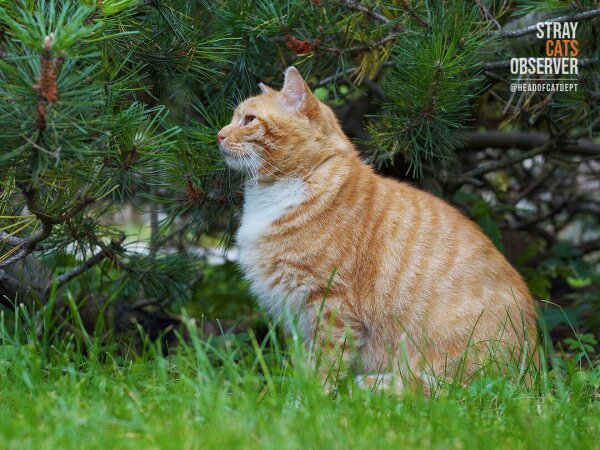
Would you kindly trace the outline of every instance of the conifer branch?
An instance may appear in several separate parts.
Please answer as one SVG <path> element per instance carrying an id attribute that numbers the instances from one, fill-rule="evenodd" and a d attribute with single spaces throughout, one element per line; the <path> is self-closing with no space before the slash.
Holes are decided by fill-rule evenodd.
<path id="1" fill-rule="evenodd" d="M 418 15 L 415 8 L 409 4 L 409 0 L 400 0 L 400 4 L 407 14 L 417 22 L 420 26 L 426 30 L 430 30 L 430 24 L 424 19 Z"/>
<path id="2" fill-rule="evenodd" d="M 600 16 L 600 8 L 597 8 L 570 15 L 562 16 L 544 20 L 544 22 L 562 23 L 565 22 L 573 22 L 585 20 Z M 531 34 L 537 31 L 537 22 L 521 29 L 508 31 L 506 30 L 500 30 L 492 33 L 498 36 L 505 38 L 513 38 Z"/>
<path id="3" fill-rule="evenodd" d="M 10 245 L 18 249 L 14 254 L 7 258 L 0 261 L 0 268 L 11 264 L 24 258 L 33 252 L 38 242 L 42 241 L 48 238 L 52 232 L 53 224 L 44 217 L 40 217 L 36 212 L 35 191 L 18 182 L 26 199 L 27 206 L 31 213 L 35 215 L 41 221 L 41 227 L 30 236 L 26 238 L 21 238 L 9 235 L 8 233 L 2 232 L 0 235 L 0 242 L 5 241 Z M 13 243 L 17 245 L 12 245 Z"/>
<path id="4" fill-rule="evenodd" d="M 62 287 L 73 279 L 82 274 L 101 262 L 106 259 L 113 259 L 120 248 L 126 236 L 122 235 L 117 240 L 112 240 L 109 246 L 102 246 L 101 250 L 96 253 L 82 263 L 62 274 L 56 279 L 57 288 Z M 49 282 L 44 291 L 44 297 L 47 297 L 52 286 L 52 282 Z"/>
<path id="5" fill-rule="evenodd" d="M 347 68 L 340 73 L 337 73 L 330 76 L 324 78 L 317 82 L 314 86 L 319 87 L 324 86 L 338 79 L 342 76 L 348 75 L 352 75 L 356 71 L 360 69 L 360 67 L 355 66 Z M 394 61 L 387 61 L 382 64 L 382 67 L 389 67 L 394 65 Z M 385 95 L 378 95 L 383 99 L 385 99 Z M 368 80 L 364 80 L 364 82 Z"/>
<path id="6" fill-rule="evenodd" d="M 342 52 L 350 53 L 369 50 L 370 49 L 382 46 L 398 38 L 400 34 L 404 33 L 406 30 L 403 24 L 397 23 L 391 27 L 392 32 L 386 36 L 375 41 L 357 45 L 344 50 Z M 356 11 L 361 12 L 370 17 L 384 24 L 391 24 L 392 20 L 355 0 L 344 0 L 344 4 L 350 9 Z"/>
<path id="7" fill-rule="evenodd" d="M 549 169 L 544 171 L 541 175 L 536 178 L 531 182 L 522 190 L 518 194 L 515 198 L 511 200 L 511 205 L 516 205 L 520 201 L 535 192 L 553 175 L 556 170 L 556 165 L 552 165 Z"/>
<path id="8" fill-rule="evenodd" d="M 56 159 L 58 157 L 57 156 L 56 152 L 53 152 L 46 149 L 33 141 L 26 136 L 22 134 L 19 133 L 20 138 L 21 137 L 35 149 L 43 152 L 51 156 Z"/>
<path id="9" fill-rule="evenodd" d="M 512 228 L 517 230 L 521 230 L 530 228 L 539 223 L 552 217 L 558 213 L 564 208 L 568 206 L 569 201 L 572 201 L 576 199 L 565 199 L 561 201 L 561 202 L 554 206 L 547 212 L 539 216 L 537 216 L 525 221 L 514 225 Z"/>
<path id="10" fill-rule="evenodd" d="M 97 198 L 93 196 L 86 197 L 68 211 L 58 216 L 53 216 L 43 211 L 39 208 L 35 199 L 36 194 L 35 190 L 21 186 L 22 191 L 26 198 L 27 205 L 30 212 L 37 217 L 41 224 L 41 227 L 29 236 L 24 238 L 12 235 L 0 230 L 0 243 L 5 243 L 12 247 L 19 248 L 16 253 L 4 260 L 0 261 L 0 267 L 4 267 L 9 265 L 26 257 L 34 251 L 38 243 L 48 238 L 52 232 L 53 226 L 64 222 L 72 218 L 81 212 L 84 208 L 97 200 Z"/>
<path id="11" fill-rule="evenodd" d="M 517 148 L 523 150 L 529 150 L 546 144 L 551 141 L 551 137 L 548 133 L 538 132 L 527 132 L 517 131 L 505 132 L 493 130 L 482 132 L 465 132 L 464 135 L 467 140 L 462 149 L 479 150 L 489 147 L 502 148 Z M 561 146 L 561 150 L 571 154 L 578 154 L 584 156 L 593 156 L 600 155 L 600 143 L 596 143 L 594 140 L 581 138 L 580 136 L 575 136 Z"/>
<path id="12" fill-rule="evenodd" d="M 18 246 L 23 245 L 25 240 L 16 236 L 10 235 L 10 234 L 0 230 L 0 242 L 6 243 L 7 244 L 13 247 L 17 247 Z"/>
<path id="13" fill-rule="evenodd" d="M 568 130 L 564 130 L 559 136 L 551 137 L 545 133 L 531 133 L 490 131 L 483 133 L 466 133 L 469 147 L 474 148 L 499 147 L 504 148 L 531 148 L 514 156 L 482 165 L 463 174 L 457 180 L 458 184 L 470 182 L 475 179 L 489 173 L 510 167 L 525 160 L 552 150 L 559 145 L 561 150 L 588 156 L 600 155 L 600 145 L 589 139 L 580 139 L 578 134 L 571 138 L 575 143 L 561 145 L 561 139 Z"/>
<path id="14" fill-rule="evenodd" d="M 506 168 L 530 158 L 536 156 L 549 150 L 552 144 L 549 142 L 541 146 L 508 158 L 482 165 L 458 177 L 457 183 L 460 184 L 464 183 L 482 176 L 486 174 Z"/>
<path id="15" fill-rule="evenodd" d="M 387 24 L 391 22 L 391 20 L 379 13 L 355 0 L 344 0 L 344 4 L 350 9 L 356 11 L 361 12 L 370 17 L 382 23 Z"/>
<path id="16" fill-rule="evenodd" d="M 5 259 L 1 261 L 0 262 L 0 268 L 7 266 L 24 258 L 30 254 L 33 250 L 27 247 L 24 247 L 19 249 L 16 253 Z"/>
<path id="17" fill-rule="evenodd" d="M 93 203 L 98 199 L 94 196 L 89 196 L 84 198 L 78 203 L 74 206 L 68 211 L 60 215 L 55 217 L 54 216 L 48 217 L 52 224 L 59 224 L 64 222 L 72 218 L 81 212 L 85 208 L 89 205 Z"/>
<path id="18" fill-rule="evenodd" d="M 485 5 L 482 0 L 475 0 L 475 2 L 478 6 L 480 9 L 483 16 L 486 20 L 490 20 L 497 28 L 499 31 L 501 28 L 501 26 L 497 20 Z"/>
<path id="19" fill-rule="evenodd" d="M 395 40 L 399 37 L 400 33 L 394 32 L 380 39 L 362 44 L 357 45 L 344 50 L 344 52 L 351 53 L 362 51 L 366 51 L 370 49 L 380 47 L 390 42 Z"/>

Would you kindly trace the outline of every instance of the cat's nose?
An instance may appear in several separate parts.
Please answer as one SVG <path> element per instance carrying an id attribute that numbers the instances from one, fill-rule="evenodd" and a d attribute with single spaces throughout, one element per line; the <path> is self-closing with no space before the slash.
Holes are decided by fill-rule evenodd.
<path id="1" fill-rule="evenodd" d="M 217 135 L 217 139 L 219 144 L 224 140 L 226 136 L 221 129 Z"/>

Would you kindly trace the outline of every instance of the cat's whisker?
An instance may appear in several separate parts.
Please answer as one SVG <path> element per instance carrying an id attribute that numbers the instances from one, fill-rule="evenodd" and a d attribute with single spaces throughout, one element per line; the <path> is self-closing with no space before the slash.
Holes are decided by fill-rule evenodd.
<path id="1" fill-rule="evenodd" d="M 275 171 L 279 171 L 285 174 L 284 172 L 280 171 L 277 167 L 270 163 L 255 152 L 251 150 L 248 150 L 252 155 L 256 157 L 263 162 L 272 167 Z M 274 170 L 273 172 L 269 171 L 268 167 L 264 167 L 271 175 L 276 176 Z"/>
<path id="2" fill-rule="evenodd" d="M 267 163 L 269 161 L 264 161 L 261 157 L 250 149 L 246 148 L 241 144 L 237 143 L 229 144 L 234 149 L 239 151 L 239 156 L 238 157 L 240 161 L 252 179 L 253 178 L 258 179 L 258 169 L 255 164 L 253 164 L 248 155 L 253 156 Z"/>
<path id="3" fill-rule="evenodd" d="M 282 173 L 285 173 L 258 154 L 258 153 L 251 148 L 244 148 L 244 150 L 256 157 L 263 162 L 267 164 L 273 168 L 274 169 Z M 258 149 L 265 150 L 259 146 L 258 145 L 251 142 L 246 142 L 245 144 L 249 145 L 250 147 L 254 146 L 260 148 Z"/>
<path id="4" fill-rule="evenodd" d="M 248 174 L 250 178 L 253 178 L 253 173 L 252 168 L 249 161 L 248 161 L 246 156 L 245 155 L 241 155 L 243 156 L 240 156 L 240 160 L 245 170 Z"/>
<path id="5" fill-rule="evenodd" d="M 271 158 L 273 158 L 272 154 L 269 151 L 266 147 L 263 147 L 264 152 Z"/>
<path id="6" fill-rule="evenodd" d="M 287 179 L 288 178 L 278 176 L 275 172 L 276 171 L 269 170 L 269 168 L 267 167 L 263 167 L 264 170 L 271 176 L 272 176 L 279 181 L 283 181 Z M 260 156 L 253 153 L 256 157 L 260 158 Z M 279 170 L 274 166 L 273 166 L 275 170 Z M 268 164 L 269 164 L 266 160 L 265 162 Z"/>
<path id="7" fill-rule="evenodd" d="M 277 167 L 268 161 L 251 149 L 247 149 L 248 151 L 265 163 L 272 167 L 275 171 L 279 172 L 288 177 L 292 176 L 291 175 Z M 274 176 L 279 179 L 283 180 L 287 178 L 277 177 L 274 173 L 269 171 L 270 175 Z M 256 144 L 248 142 L 247 144 L 261 148 Z M 262 148 L 262 150 L 266 151 L 266 149 Z M 268 171 L 267 167 L 265 169 Z"/>
<path id="8" fill-rule="evenodd" d="M 254 151 L 251 147 L 256 147 L 261 150 L 266 152 L 271 156 L 266 149 L 252 142 L 238 143 L 233 142 L 229 144 L 233 149 L 238 151 L 242 156 L 244 152 L 253 156 L 263 163 L 274 169 L 270 171 L 268 167 L 264 167 L 268 174 L 278 180 L 283 181 L 292 176 L 288 173 L 280 169 Z M 248 170 L 251 170 L 251 176 L 258 178 L 258 168 L 254 168 L 254 166 L 249 159 L 248 160 L 245 155 L 240 157 L 241 161 Z M 283 177 L 277 175 L 276 172 L 282 173 Z"/>
<path id="9" fill-rule="evenodd" d="M 254 183 L 256 190 L 258 187 L 258 170 L 251 162 L 246 155 L 242 155 L 241 158 L 242 164 L 246 167 L 249 174 L 249 180 Z"/>

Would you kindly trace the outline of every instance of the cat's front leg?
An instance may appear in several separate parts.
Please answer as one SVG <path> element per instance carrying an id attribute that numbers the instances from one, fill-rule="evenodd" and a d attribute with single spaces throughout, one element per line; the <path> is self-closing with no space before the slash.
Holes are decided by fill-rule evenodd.
<path id="1" fill-rule="evenodd" d="M 363 374 L 355 376 L 355 384 L 358 388 L 374 391 L 382 391 L 390 394 L 401 395 L 407 391 L 415 392 L 421 392 L 427 397 L 432 396 L 438 384 L 438 378 L 425 372 L 414 374 L 404 375 L 400 372 L 389 372 L 387 373 Z"/>
<path id="2" fill-rule="evenodd" d="M 369 374 L 357 375 L 355 378 L 355 383 L 359 388 L 373 391 L 380 390 L 390 393 L 399 394 L 405 390 L 405 386 L 404 382 L 399 374 L 391 373 L 381 373 L 379 374 Z"/>
<path id="3" fill-rule="evenodd" d="M 307 341 L 308 351 L 310 356 L 309 360 L 312 367 L 317 371 L 326 392 L 330 393 L 336 390 L 341 379 L 345 378 L 357 355 L 357 346 L 360 342 L 361 338 L 351 324 L 341 316 L 337 310 L 326 308 L 315 318 L 315 325 L 313 329 L 313 334 Z"/>

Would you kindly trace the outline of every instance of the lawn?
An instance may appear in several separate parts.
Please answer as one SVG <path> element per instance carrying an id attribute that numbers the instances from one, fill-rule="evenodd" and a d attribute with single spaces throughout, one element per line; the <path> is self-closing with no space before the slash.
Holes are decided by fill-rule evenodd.
<path id="1" fill-rule="evenodd" d="M 149 342 L 135 355 L 114 343 L 107 344 L 74 328 L 67 334 L 55 324 L 47 322 L 35 334 L 28 331 L 30 325 L 1 316 L 0 337 L 0 449 L 137 448 L 151 449 L 238 448 L 283 449 L 292 448 L 416 448 L 439 449 L 600 448 L 600 399 L 598 393 L 600 374 L 599 368 L 581 370 L 575 359 L 555 360 L 551 370 L 545 370 L 530 387 L 499 377 L 481 376 L 468 387 L 449 384 L 441 387 L 434 399 L 415 394 L 400 397 L 356 389 L 342 389 L 338 395 L 326 395 L 314 377 L 299 364 L 290 363 L 302 357 L 300 347 L 292 339 L 284 349 L 273 329 L 259 342 L 250 334 L 204 340 L 193 334 L 165 356 L 157 345 Z"/>

